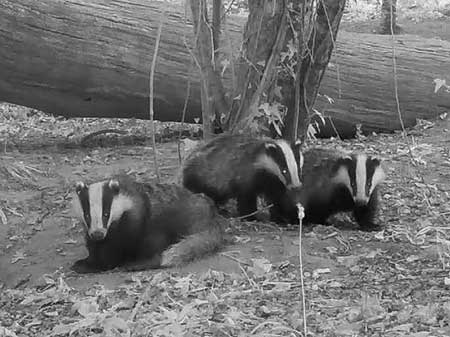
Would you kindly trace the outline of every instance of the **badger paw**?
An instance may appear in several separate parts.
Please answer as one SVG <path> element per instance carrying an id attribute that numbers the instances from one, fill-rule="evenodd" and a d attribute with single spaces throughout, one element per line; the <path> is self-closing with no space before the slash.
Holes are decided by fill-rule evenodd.
<path id="1" fill-rule="evenodd" d="M 72 265 L 70 269 L 75 272 L 80 274 L 93 273 L 99 271 L 95 268 L 94 268 L 89 264 L 88 259 L 83 259 L 77 261 Z"/>
<path id="2" fill-rule="evenodd" d="M 145 271 L 143 270 L 156 269 L 161 268 L 161 257 L 159 254 L 155 256 L 150 258 L 144 259 L 140 259 L 140 260 L 128 263 L 118 269 L 121 271 L 130 272 Z"/>

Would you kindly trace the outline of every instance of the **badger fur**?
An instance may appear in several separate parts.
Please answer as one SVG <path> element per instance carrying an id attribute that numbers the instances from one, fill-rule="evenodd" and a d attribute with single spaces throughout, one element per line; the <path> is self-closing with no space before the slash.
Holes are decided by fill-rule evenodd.
<path id="1" fill-rule="evenodd" d="M 85 225 L 86 232 L 85 239 L 88 254 L 87 258 L 76 261 L 72 269 L 80 273 L 104 271 L 123 266 L 128 270 L 137 270 L 160 267 L 163 252 L 173 244 L 177 244 L 178 250 L 169 254 L 170 258 L 166 258 L 165 264 L 178 265 L 218 249 L 223 240 L 221 223 L 217 220 L 213 201 L 203 195 L 196 195 L 179 186 L 159 184 L 141 184 L 126 176 L 120 176 L 88 185 L 81 182 L 76 184 L 76 196 L 73 201 L 75 213 Z M 204 236 L 203 245 L 199 246 L 189 245 L 190 241 L 198 242 Z"/>
<path id="2" fill-rule="evenodd" d="M 224 232 L 225 220 L 217 214 L 217 210 L 213 201 L 208 197 L 202 193 L 196 194 L 180 186 L 173 184 L 144 184 L 152 204 L 152 226 L 162 231 L 166 232 L 169 239 L 169 247 L 163 251 L 161 264 L 164 266 L 180 266 L 216 251 L 222 247 L 225 242 Z"/>
<path id="3" fill-rule="evenodd" d="M 300 186 L 299 171 L 298 166 L 302 164 L 303 159 L 298 143 L 292 146 L 284 140 L 275 140 L 268 138 L 256 138 L 240 135 L 221 135 L 206 143 L 195 148 L 186 159 L 182 170 L 183 184 L 186 188 L 196 193 L 203 193 L 212 198 L 217 205 L 223 204 L 230 199 L 236 198 L 239 216 L 243 216 L 253 213 L 257 210 L 257 195 L 265 196 L 266 200 L 274 205 L 271 210 L 271 218 L 276 218 L 279 210 L 278 203 L 280 198 L 284 195 L 286 190 Z"/>
<path id="4" fill-rule="evenodd" d="M 378 186 L 384 179 L 385 175 L 379 159 L 362 153 L 347 153 L 333 149 L 314 147 L 304 152 L 304 164 L 302 170 L 302 179 L 303 185 L 293 193 L 297 196 L 290 195 L 284 196 L 282 213 L 287 214 L 290 221 L 295 221 L 297 217 L 296 209 L 292 200 L 296 200 L 302 203 L 305 211 L 304 223 L 314 223 L 325 224 L 329 216 L 339 212 L 352 211 L 355 219 L 361 229 L 367 231 L 381 229 L 375 222 L 378 205 Z"/>

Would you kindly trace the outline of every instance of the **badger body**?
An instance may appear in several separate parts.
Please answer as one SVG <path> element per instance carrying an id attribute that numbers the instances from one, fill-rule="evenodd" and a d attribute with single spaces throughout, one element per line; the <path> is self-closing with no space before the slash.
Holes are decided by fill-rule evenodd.
<path id="1" fill-rule="evenodd" d="M 183 186 L 195 193 L 203 193 L 212 198 L 218 206 L 236 197 L 239 216 L 244 216 L 253 213 L 257 210 L 257 196 L 262 195 L 270 202 L 274 204 L 271 210 L 272 219 L 277 216 L 279 200 L 285 193 L 287 189 L 300 186 L 298 166 L 302 164 L 302 156 L 298 148 L 299 144 L 292 146 L 284 140 L 275 140 L 267 138 L 256 138 L 240 135 L 231 135 L 225 134 L 217 137 L 193 150 L 186 159 L 183 169 Z"/>
<path id="2" fill-rule="evenodd" d="M 122 176 L 95 183 L 88 186 L 83 183 L 77 183 L 74 201 L 75 214 L 83 221 L 86 230 L 85 241 L 89 257 L 75 262 L 72 269 L 80 273 L 104 271 L 124 266 L 126 270 L 139 270 L 160 267 L 163 254 L 171 245 L 177 244 L 179 250 L 171 253 L 172 258 L 167 260 L 166 264 L 180 264 L 219 248 L 223 240 L 221 224 L 217 221 L 212 200 L 202 195 L 196 195 L 179 186 L 159 184 L 141 184 L 126 176 Z M 189 241 L 196 240 L 201 236 L 205 236 L 204 244 L 199 246 L 189 245 Z"/>
<path id="3" fill-rule="evenodd" d="M 224 231 L 225 223 L 225 219 L 218 215 L 214 202 L 208 197 L 202 193 L 194 193 L 178 185 L 172 184 L 156 184 L 144 184 L 152 204 L 152 210 L 151 225 L 156 231 L 165 233 L 165 238 L 166 242 L 162 254 L 161 264 L 164 266 L 180 266 L 216 251 L 222 247 L 225 242 Z M 152 236 L 147 236 L 148 240 L 152 240 Z M 145 248 L 148 244 L 144 243 Z"/>
<path id="4" fill-rule="evenodd" d="M 304 223 L 312 223 L 325 224 L 329 216 L 341 212 L 352 211 L 355 219 L 361 229 L 366 231 L 377 230 L 381 228 L 374 222 L 378 207 L 378 188 L 385 176 L 380 160 L 362 153 L 347 153 L 337 150 L 318 147 L 313 147 L 304 152 L 304 163 L 302 171 L 303 186 L 295 192 L 296 196 L 285 197 L 283 201 L 283 212 L 293 223 L 297 218 L 297 212 L 293 200 L 299 201 L 304 206 L 305 214 Z"/>

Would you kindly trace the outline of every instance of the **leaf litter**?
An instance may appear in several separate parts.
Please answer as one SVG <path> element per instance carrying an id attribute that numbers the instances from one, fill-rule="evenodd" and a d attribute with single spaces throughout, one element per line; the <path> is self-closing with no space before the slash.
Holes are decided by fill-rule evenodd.
<path id="1" fill-rule="evenodd" d="M 448 145 L 448 120 L 442 120 L 442 126 L 424 124 L 414 129 L 413 160 L 401 134 L 370 136 L 350 141 L 319 140 L 318 143 L 382 155 L 387 164 L 388 178 L 380 193 L 385 201 L 381 204 L 380 219 L 386 226 L 381 232 L 368 234 L 339 227 L 317 226 L 303 236 L 304 244 L 312 244 L 306 252 L 305 281 L 308 331 L 315 336 L 450 336 L 450 297 L 448 289 L 450 283 L 449 174 L 441 165 L 449 160 Z M 276 262 L 269 253 L 269 241 L 258 232 L 250 232 L 246 224 L 235 235 L 235 244 L 243 246 L 255 243 L 252 255 L 246 256 L 232 245 L 223 255 L 231 264 L 240 266 L 233 272 L 214 270 L 192 273 L 170 270 L 129 274 L 127 281 L 110 290 L 98 284 L 83 288 L 68 285 L 74 277 L 61 273 L 43 275 L 39 285 L 2 289 L 0 297 L 0 336 L 269 336 L 301 336 L 302 322 L 300 282 L 297 257 L 291 254 Z M 36 113 L 30 118 L 16 118 L 8 121 L 11 126 L 0 131 L 9 148 L 21 149 L 23 142 L 45 137 L 53 142 L 75 138 L 79 130 L 94 131 L 101 127 L 126 128 L 130 126 L 138 133 L 147 130 L 136 122 L 116 120 L 65 120 Z M 128 147 L 75 150 L 76 157 L 65 153 L 62 162 L 83 174 L 90 172 L 92 167 L 110 165 L 125 155 L 128 161 L 139 160 L 139 147 Z M 27 156 L 8 156 L 0 176 L 12 188 L 19 178 L 30 183 L 25 187 L 32 189 L 48 176 L 49 168 L 38 161 L 27 161 Z M 0 199 L 3 226 L 12 227 L 25 221 L 31 207 L 41 208 Z M 8 263 L 32 263 L 33 255 L 19 245 L 29 237 L 19 232 L 6 237 L 14 237 Z M 67 251 L 80 242 L 71 236 L 61 241 Z M 144 176 L 152 172 L 144 167 L 132 166 L 132 174 Z M 50 192 L 61 196 L 68 183 L 58 181 L 59 187 Z M 348 217 L 336 217 L 335 223 L 349 223 Z M 55 161 L 51 150 L 45 153 L 47 162 Z M 184 149 L 189 152 L 195 144 L 187 141 Z M 76 162 L 79 157 L 89 160 L 78 166 Z M 125 135 L 112 135 L 118 143 Z M 63 198 L 59 202 L 59 210 L 67 200 Z M 158 150 L 164 155 L 164 148 L 161 144 Z M 298 240 L 292 240 L 293 245 L 298 248 Z M 277 232 L 276 238 L 279 242 L 282 236 Z M 106 280 L 109 274 L 104 274 L 101 279 Z"/>

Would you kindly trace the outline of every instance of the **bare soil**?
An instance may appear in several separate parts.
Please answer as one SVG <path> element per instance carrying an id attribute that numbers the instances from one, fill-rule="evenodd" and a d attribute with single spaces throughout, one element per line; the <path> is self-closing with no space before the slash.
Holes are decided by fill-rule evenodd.
<path id="1" fill-rule="evenodd" d="M 34 284 L 43 274 L 52 273 L 58 270 L 66 272 L 69 285 L 88 287 L 95 281 L 113 287 L 129 276 L 124 273 L 110 273 L 80 277 L 69 272 L 68 268 L 75 260 L 86 255 L 80 226 L 70 216 L 70 201 L 74 183 L 79 180 L 95 181 L 119 172 L 128 172 L 143 180 L 154 180 L 152 148 L 146 145 L 128 145 L 113 147 L 97 147 L 55 146 L 42 149 L 34 145 L 32 150 L 17 150 L 3 154 L 12 162 L 20 162 L 41 171 L 25 182 L 3 174 L 0 193 L 2 205 L 9 222 L 0 227 L 1 256 L 0 261 L 0 280 L 8 287 Z M 327 248 L 334 246 L 341 252 L 351 249 L 352 255 L 363 255 L 375 250 L 393 253 L 398 251 L 405 255 L 426 255 L 427 251 L 417 246 L 373 239 L 376 234 L 359 232 L 353 227 L 351 218 L 340 220 L 344 228 L 333 236 L 324 238 L 330 229 L 321 227 L 305 235 L 303 248 L 306 269 L 331 268 L 331 275 L 346 275 L 346 266 L 336 264 L 335 255 L 328 253 Z M 262 256 L 275 263 L 287 260 L 294 264 L 298 264 L 298 234 L 296 230 L 282 231 L 274 226 L 248 223 L 240 226 L 241 230 L 246 227 L 250 241 L 244 244 L 237 244 L 225 249 L 239 252 L 235 257 L 242 261 Z M 411 184 L 416 178 L 416 170 L 411 163 L 411 159 L 406 153 L 399 156 L 399 149 L 407 149 L 400 136 L 380 136 L 369 139 L 364 144 L 360 141 L 346 142 L 339 145 L 350 148 L 369 147 L 379 151 L 387 159 L 388 180 L 382 191 L 390 198 L 396 199 L 395 194 L 407 196 L 415 191 Z M 421 170 L 425 181 L 443 191 L 450 191 L 450 171 L 448 159 L 450 136 L 447 123 L 441 122 L 441 126 L 433 128 L 420 137 L 420 143 L 429 146 L 427 156 L 427 168 Z M 239 265 L 227 256 L 218 255 L 182 268 L 183 273 L 202 272 L 212 267 L 219 270 L 239 272 Z M 177 143 L 173 142 L 158 144 L 161 171 L 166 181 L 175 175 L 178 165 Z M 397 217 L 402 216 L 402 209 L 409 209 L 408 205 L 394 205 L 385 199 L 381 211 L 381 222 L 388 227 L 392 224 L 412 225 Z M 427 205 L 417 205 L 410 212 L 425 216 L 426 210 L 421 210 Z M 448 208 L 448 200 L 442 199 L 442 206 Z M 411 201 L 404 198 L 399 198 L 400 203 Z M 16 257 L 23 257 L 13 263 Z M 396 140 L 391 144 L 390 139 Z"/>

